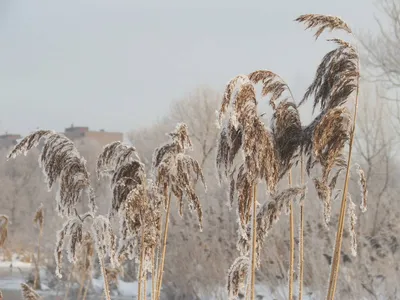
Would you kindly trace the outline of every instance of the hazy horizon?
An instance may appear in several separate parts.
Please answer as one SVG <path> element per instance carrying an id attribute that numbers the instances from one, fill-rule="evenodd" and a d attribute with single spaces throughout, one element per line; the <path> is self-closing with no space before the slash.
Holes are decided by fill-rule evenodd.
<path id="1" fill-rule="evenodd" d="M 119 131 L 126 132 L 140 126 L 146 126 L 167 114 L 170 103 L 200 86 L 207 86 L 221 92 L 227 81 L 235 75 L 259 69 L 270 69 L 281 75 L 291 86 L 298 98 L 314 75 L 316 65 L 329 47 L 322 39 L 316 43 L 310 32 L 304 32 L 303 27 L 292 20 L 299 15 L 306 13 L 320 13 L 340 16 L 351 25 L 355 32 L 375 30 L 374 14 L 378 12 L 372 0 L 364 0 L 325 2 L 319 0 L 269 2 L 265 1 L 254 1 L 247 3 L 236 1 L 228 1 L 192 3 L 181 1 L 159 2 L 89 0 L 84 2 L 72 1 L 55 2 L 42 0 L 33 2 L 18 0 L 5 0 L 0 3 L 0 38 L 2 42 L 0 49 L 0 96 L 2 107 L 0 111 L 0 135 L 4 132 L 26 134 L 37 128 L 51 129 L 62 131 L 72 123 L 76 126 L 87 126 L 93 130 Z"/>

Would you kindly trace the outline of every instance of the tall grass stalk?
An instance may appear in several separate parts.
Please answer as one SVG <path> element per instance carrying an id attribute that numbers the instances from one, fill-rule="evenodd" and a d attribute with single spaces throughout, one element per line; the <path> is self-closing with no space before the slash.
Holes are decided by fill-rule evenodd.
<path id="1" fill-rule="evenodd" d="M 144 299 L 142 297 L 143 276 L 143 271 L 144 259 L 144 255 L 145 247 L 143 246 L 144 244 L 144 226 L 142 226 L 141 229 L 142 232 L 141 237 L 141 243 L 142 247 L 140 257 L 139 275 L 138 278 L 138 300 Z"/>
<path id="2" fill-rule="evenodd" d="M 171 193 L 169 193 L 167 204 L 167 210 L 165 216 L 165 222 L 163 235 L 162 254 L 158 273 L 157 288 L 156 296 L 156 300 L 159 300 L 160 298 L 162 284 L 164 267 L 165 262 L 166 250 L 168 233 L 169 223 L 170 208 L 171 198 Z"/>
<path id="3" fill-rule="evenodd" d="M 109 287 L 108 279 L 107 278 L 107 274 L 105 269 L 104 258 L 99 257 L 99 261 L 104 281 L 104 293 L 106 300 L 111 300 L 110 292 Z"/>
<path id="4" fill-rule="evenodd" d="M 289 205 L 290 233 L 290 249 L 289 270 L 289 289 L 288 300 L 292 300 L 293 296 L 294 268 L 294 220 L 293 205 L 293 201 L 290 201 Z M 292 171 L 290 168 L 289 172 L 288 181 L 289 187 L 292 187 Z"/>
<path id="5" fill-rule="evenodd" d="M 155 257 L 156 253 L 155 249 L 153 247 L 152 254 L 152 264 L 151 281 L 151 285 L 152 283 L 151 290 L 151 298 L 152 300 L 155 299 L 156 281 L 156 264 L 155 266 L 156 261 Z"/>
<path id="6" fill-rule="evenodd" d="M 255 299 L 255 291 L 256 269 L 256 252 L 257 240 L 256 242 L 257 234 L 257 230 L 256 225 L 257 227 L 256 219 L 257 193 L 257 184 L 254 185 L 253 196 L 253 201 L 252 205 L 253 205 L 252 226 L 252 246 L 251 253 L 252 251 L 251 258 L 251 295 L 250 299 L 253 300 Z"/>
<path id="7" fill-rule="evenodd" d="M 36 290 L 41 288 L 40 277 L 40 267 L 41 247 L 41 240 L 43 235 L 44 223 L 44 215 L 43 204 L 41 204 L 35 214 L 33 221 L 33 223 L 37 225 L 39 229 L 38 242 L 37 247 L 37 256 L 35 262 L 35 274 L 33 288 Z"/>
<path id="8" fill-rule="evenodd" d="M 341 249 L 343 236 L 344 224 L 346 212 L 347 198 L 348 188 L 350 176 L 351 161 L 353 144 L 355 132 L 357 116 L 358 107 L 359 91 L 359 72 L 357 78 L 356 92 L 354 108 L 352 127 L 350 135 L 349 148 L 348 153 L 346 174 L 344 184 L 340 212 L 338 226 L 336 234 L 336 240 L 331 270 L 328 291 L 327 300 L 333 300 L 335 294 L 338 276 L 341 253 Z M 358 68 L 359 66 L 359 60 L 358 62 Z"/>
<path id="9" fill-rule="evenodd" d="M 299 271 L 298 269 L 299 274 L 298 276 L 299 280 L 298 285 L 299 290 L 298 291 L 298 300 L 302 300 L 303 296 L 303 291 L 304 269 L 304 201 L 301 201 L 300 206 L 300 215 L 299 236 Z M 300 178 L 301 186 L 303 186 L 305 182 L 304 177 L 304 160 L 303 153 L 301 153 L 300 162 L 300 173 L 301 171 Z"/>

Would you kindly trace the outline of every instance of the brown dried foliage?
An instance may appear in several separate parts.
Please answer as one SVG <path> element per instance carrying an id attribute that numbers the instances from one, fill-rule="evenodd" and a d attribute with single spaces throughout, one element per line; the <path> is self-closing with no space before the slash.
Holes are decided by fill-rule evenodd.
<path id="1" fill-rule="evenodd" d="M 343 30 L 349 33 L 352 33 L 350 27 L 341 19 L 339 17 L 326 15 L 316 14 L 306 14 L 302 15 L 295 19 L 295 21 L 307 24 L 306 25 L 306 29 L 317 28 L 315 35 L 316 39 L 327 29 L 331 30 Z"/>
<path id="2" fill-rule="evenodd" d="M 39 130 L 27 136 L 18 143 L 8 155 L 7 158 L 14 158 L 21 153 L 25 154 L 33 147 L 38 145 L 42 138 L 44 141 L 44 146 L 41 152 L 39 163 L 43 170 L 47 184 L 49 189 L 51 189 L 55 181 L 59 179 L 59 186 L 57 206 L 58 213 L 62 216 L 73 216 L 75 213 L 74 209 L 81 196 L 82 192 L 86 190 L 89 200 L 89 210 L 94 213 L 96 209 L 94 191 L 90 185 L 89 176 L 86 166 L 86 160 L 81 156 L 71 140 L 60 134 L 51 131 Z"/>
<path id="3" fill-rule="evenodd" d="M 44 220 L 44 210 L 43 203 L 41 203 L 36 212 L 33 220 L 34 224 L 35 224 L 40 228 L 38 229 L 43 230 Z"/>
<path id="4" fill-rule="evenodd" d="M 9 220 L 8 216 L 4 215 L 0 215 L 0 248 L 3 247 L 7 239 L 8 233 L 8 226 Z"/>
<path id="5" fill-rule="evenodd" d="M 279 178 L 283 177 L 298 159 L 298 151 L 302 143 L 302 134 L 303 132 L 299 113 L 297 107 L 293 102 L 283 101 L 277 107 L 274 112 L 272 121 L 272 130 L 279 159 Z"/>
<path id="6" fill-rule="evenodd" d="M 92 237 L 90 232 L 85 232 L 83 236 L 82 242 L 79 246 L 77 252 L 77 260 L 75 264 L 75 276 L 79 282 L 84 282 L 91 274 L 93 268 L 94 248 L 94 241 Z"/>
<path id="7" fill-rule="evenodd" d="M 124 145 L 120 141 L 116 141 L 109 144 L 104 147 L 97 160 L 97 166 L 96 171 L 98 179 L 102 176 L 107 176 L 111 177 L 120 166 L 128 162 L 135 161 L 140 161 L 135 148 L 131 146 Z"/>
<path id="8" fill-rule="evenodd" d="M 24 283 L 21 283 L 21 287 L 23 299 L 28 300 L 39 300 L 43 298 L 41 297 L 28 285 Z"/>
<path id="9" fill-rule="evenodd" d="M 287 83 L 282 80 L 282 78 L 275 73 L 268 70 L 258 70 L 249 74 L 249 79 L 255 84 L 262 83 L 262 96 L 267 96 L 271 94 L 269 103 L 274 110 L 276 109 L 276 101 L 282 96 L 285 91 L 289 92 L 290 96 L 294 101 L 293 96 Z"/>
<path id="10" fill-rule="evenodd" d="M 243 150 L 246 172 L 248 173 L 246 177 L 250 180 L 252 184 L 258 179 L 264 179 L 267 183 L 268 188 L 274 192 L 278 178 L 278 159 L 272 133 L 269 131 L 258 117 L 256 96 L 253 84 L 247 76 L 239 75 L 231 80 L 227 85 L 219 115 L 219 120 L 221 125 L 223 117 L 230 111 L 224 126 L 222 126 L 218 147 L 217 159 L 216 163 L 218 167 L 225 167 L 225 174 L 229 173 L 232 174 L 231 168 L 235 157 L 240 149 Z M 253 73 L 252 78 L 256 81 L 261 75 Z M 231 92 L 237 90 L 236 94 Z M 231 96 L 231 98 L 226 97 Z"/>
<path id="11" fill-rule="evenodd" d="M 96 170 L 98 178 L 105 176 L 111 178 L 112 204 L 110 211 L 110 217 L 118 213 L 122 204 L 127 201 L 128 196 L 137 186 L 142 184 L 145 177 L 144 165 L 140 161 L 135 148 L 130 146 L 126 146 L 120 142 L 114 142 L 105 146 L 99 156 L 97 162 L 97 170 Z"/>
<path id="12" fill-rule="evenodd" d="M 192 147 L 186 124 L 179 123 L 174 132 L 170 133 L 172 141 L 156 149 L 153 155 L 153 170 L 156 178 L 155 183 L 159 192 L 164 196 L 164 204 L 166 205 L 169 196 L 168 192 L 171 191 L 178 201 L 180 215 L 182 216 L 183 212 L 183 202 L 185 196 L 189 202 L 189 206 L 190 210 L 196 210 L 199 222 L 200 230 L 202 230 L 202 210 L 200 202 L 195 190 L 195 186 L 199 179 L 200 179 L 205 189 L 206 187 L 201 167 L 197 160 L 186 154 L 186 151 Z"/>
<path id="13" fill-rule="evenodd" d="M 345 107 L 336 107 L 336 108 L 329 110 L 322 118 L 315 128 L 313 136 L 313 149 L 315 157 L 322 167 L 323 171 L 322 177 L 324 182 L 327 182 L 328 177 L 332 169 L 335 165 L 343 150 L 345 145 L 349 138 L 351 127 L 351 118 L 349 112 Z"/>
<path id="14" fill-rule="evenodd" d="M 145 269 L 142 271 L 151 271 L 151 256 L 152 250 L 156 247 L 160 240 L 161 224 L 161 212 L 162 200 L 161 196 L 158 192 L 157 188 L 152 181 L 148 181 L 146 187 L 146 191 L 142 185 L 129 195 L 129 199 L 125 204 L 120 216 L 121 220 L 121 234 L 117 256 L 119 260 L 132 259 L 139 263 L 140 251 L 144 249 L 145 257 L 144 256 Z M 143 245 L 142 242 L 142 233 L 143 235 Z"/>
<path id="15" fill-rule="evenodd" d="M 248 256 L 239 256 L 234 262 L 230 268 L 228 272 L 227 281 L 228 299 L 237 299 L 240 291 L 244 286 L 248 271 L 249 265 L 250 265 L 250 261 Z"/>
<path id="16" fill-rule="evenodd" d="M 264 204 L 259 211 L 256 218 L 257 224 L 257 246 L 256 250 L 257 258 L 257 265 L 260 266 L 260 256 L 261 250 L 264 244 L 264 241 L 274 223 L 278 221 L 282 211 L 288 212 L 290 202 L 299 199 L 299 202 L 303 201 L 305 197 L 306 193 L 306 187 L 291 187 L 293 188 L 288 188 L 279 193 L 273 195 L 271 201 Z"/>

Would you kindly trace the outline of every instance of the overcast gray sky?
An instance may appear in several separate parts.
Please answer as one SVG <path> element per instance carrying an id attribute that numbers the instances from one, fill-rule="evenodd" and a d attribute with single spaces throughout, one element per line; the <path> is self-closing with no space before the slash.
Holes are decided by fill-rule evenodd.
<path id="1" fill-rule="evenodd" d="M 304 32 L 302 26 L 293 22 L 294 18 L 303 13 L 320 13 L 342 16 L 357 32 L 376 28 L 373 15 L 376 11 L 373 0 L 337 0 L 333 1 L 317 0 L 238 1 L 232 0 L 173 1 L 95 0 L 0 0 L 0 133 L 5 131 L 26 134 L 38 127 L 61 131 L 72 123 L 92 128 L 126 132 L 139 126 L 145 126 L 167 113 L 171 101 L 178 99 L 200 85 L 206 85 L 221 91 L 228 80 L 239 73 L 247 73 L 256 69 L 270 69 L 280 74 L 292 87 L 299 98 L 313 76 L 317 64 L 328 48 L 327 43 L 322 40 L 315 42 L 311 32 Z"/>

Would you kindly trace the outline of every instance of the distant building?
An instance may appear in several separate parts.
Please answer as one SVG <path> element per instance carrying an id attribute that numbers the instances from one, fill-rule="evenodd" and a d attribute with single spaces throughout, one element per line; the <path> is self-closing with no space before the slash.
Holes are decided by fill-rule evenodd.
<path id="1" fill-rule="evenodd" d="M 79 139 L 86 138 L 96 141 L 102 146 L 104 146 L 112 142 L 117 141 L 123 141 L 123 133 L 119 132 L 108 132 L 104 130 L 97 131 L 93 131 L 89 130 L 89 127 L 81 127 L 72 125 L 68 128 L 65 128 L 65 133 L 64 131 L 65 136 L 74 141 Z"/>
<path id="2" fill-rule="evenodd" d="M 2 135 L 0 135 L 0 148 L 8 148 L 12 147 L 16 145 L 18 140 L 22 138 L 21 135 L 15 134 L 10 134 L 6 133 Z"/>

